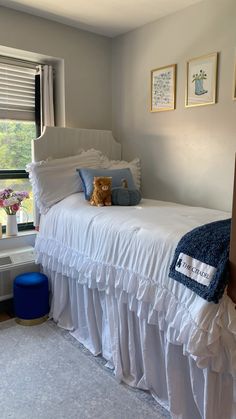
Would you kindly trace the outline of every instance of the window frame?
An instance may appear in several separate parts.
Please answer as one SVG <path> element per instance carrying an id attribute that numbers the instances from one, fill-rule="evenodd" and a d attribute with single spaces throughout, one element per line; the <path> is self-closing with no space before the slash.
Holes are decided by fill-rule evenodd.
<path id="1" fill-rule="evenodd" d="M 24 179 L 29 178 L 29 174 L 24 170 L 16 169 L 3 169 L 5 170 L 0 170 L 0 180 L 15 179 Z M 21 231 L 34 230 L 35 228 L 32 221 L 27 223 L 18 223 L 18 231 Z M 5 234 L 6 232 L 6 226 L 2 226 L 2 233 Z"/>
<path id="2" fill-rule="evenodd" d="M 31 73 L 31 70 L 36 70 L 35 75 L 37 72 L 38 62 L 26 60 L 14 57 L 6 56 L 0 54 L 0 62 L 3 67 L 6 67 L 6 75 L 9 70 L 9 79 L 16 77 L 19 83 L 19 78 L 21 75 L 17 74 L 19 72 L 26 72 L 22 76 L 23 78 L 28 78 L 27 73 Z M 16 104 L 14 105 L 4 106 L 0 107 L 0 120 L 14 120 L 24 122 L 28 121 L 30 122 L 35 121 L 35 112 L 31 109 L 22 109 Z M 0 169 L 0 180 L 17 179 L 25 179 L 29 178 L 29 174 L 25 170 L 17 169 Z M 29 222 L 27 223 L 18 223 L 18 231 L 22 231 L 31 230 L 35 229 L 33 222 Z M 6 234 L 6 227 L 5 224 L 2 228 L 2 232 Z M 19 86 L 21 92 L 25 86 Z M 11 65 L 14 69 L 10 70 Z M 35 123 L 35 127 L 37 130 L 37 126 Z M 10 85 L 9 82 L 6 86 Z M 22 94 L 26 93 L 27 95 L 27 91 Z M 17 72 L 14 74 L 12 73 Z M 16 89 L 17 91 L 17 84 Z"/>

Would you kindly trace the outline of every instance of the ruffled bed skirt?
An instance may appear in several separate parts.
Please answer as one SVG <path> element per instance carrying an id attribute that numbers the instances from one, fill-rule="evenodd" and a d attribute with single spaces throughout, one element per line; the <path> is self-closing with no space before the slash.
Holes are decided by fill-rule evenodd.
<path id="1" fill-rule="evenodd" d="M 50 279 L 52 295 L 51 316 L 60 326 L 67 329 L 95 355 L 101 354 L 113 365 L 115 376 L 129 385 L 150 391 L 156 399 L 170 410 L 173 418 L 186 419 L 236 419 L 236 319 L 234 306 L 229 298 L 225 294 L 219 304 L 207 303 L 181 284 L 175 282 L 168 285 L 168 281 L 174 281 L 167 277 L 166 283 L 158 283 L 122 266 L 113 266 L 97 260 L 92 260 L 79 252 L 63 245 L 55 240 L 38 237 L 36 244 L 37 262 L 41 263 L 44 271 Z"/>
<path id="2" fill-rule="evenodd" d="M 175 331 L 170 328 L 169 332 L 164 322 L 160 330 L 158 315 L 148 318 L 149 311 L 143 304 L 139 304 L 125 292 L 106 292 L 95 287 L 90 287 L 64 275 L 45 268 L 45 273 L 49 276 L 52 294 L 51 311 L 50 315 L 57 322 L 59 326 L 70 330 L 73 336 L 95 355 L 101 354 L 114 368 L 115 377 L 131 386 L 150 391 L 155 399 L 171 412 L 173 418 L 190 419 L 236 419 L 236 411 L 235 382 L 231 374 L 213 372 L 208 368 L 198 368 L 193 357 L 187 353 L 184 346 L 177 343 L 177 336 Z"/>
<path id="3" fill-rule="evenodd" d="M 210 368 L 213 372 L 230 373 L 236 381 L 236 318 L 234 305 L 225 293 L 219 304 L 207 303 L 182 285 L 169 278 L 167 279 L 173 282 L 171 291 L 162 284 L 158 284 L 129 270 L 92 260 L 76 251 L 58 244 L 53 240 L 38 238 L 36 245 L 37 261 L 50 272 L 56 272 L 81 284 L 86 284 L 89 289 L 96 289 L 100 292 L 104 291 L 106 295 L 114 297 L 119 301 L 123 301 L 131 312 L 136 312 L 139 319 L 144 319 L 148 324 L 158 326 L 159 330 L 165 332 L 167 341 L 175 345 L 182 345 L 184 354 L 191 356 L 199 368 Z M 73 292 L 69 297 L 74 301 Z M 199 308 L 203 301 L 203 305 Z"/>

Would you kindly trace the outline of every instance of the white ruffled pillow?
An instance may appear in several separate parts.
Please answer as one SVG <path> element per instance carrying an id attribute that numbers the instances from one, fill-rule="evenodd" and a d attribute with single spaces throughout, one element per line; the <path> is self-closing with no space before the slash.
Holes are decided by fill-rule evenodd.
<path id="1" fill-rule="evenodd" d="M 103 168 L 110 169 L 120 169 L 129 168 L 131 171 L 136 186 L 139 190 L 141 187 L 141 163 L 139 158 L 135 158 L 135 159 L 129 162 L 121 160 L 110 160 L 106 157 L 104 157 L 102 165 Z"/>
<path id="2" fill-rule="evenodd" d="M 81 180 L 76 171 L 78 167 L 100 168 L 104 159 L 104 157 L 100 151 L 93 149 L 86 151 L 83 150 L 80 154 L 73 156 L 57 159 L 49 159 L 45 161 L 29 163 L 26 167 L 26 169 L 29 173 L 29 178 L 31 182 L 34 196 L 36 204 L 41 214 L 46 213 L 49 208 L 59 201 L 72 194 L 83 190 Z"/>

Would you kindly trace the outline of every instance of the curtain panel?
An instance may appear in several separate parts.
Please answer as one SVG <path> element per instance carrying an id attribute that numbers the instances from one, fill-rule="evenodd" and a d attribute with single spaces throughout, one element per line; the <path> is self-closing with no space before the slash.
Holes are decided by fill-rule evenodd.
<path id="1" fill-rule="evenodd" d="M 50 65 L 39 65 L 37 68 L 37 73 L 35 77 L 35 115 L 36 129 L 37 137 L 41 135 L 45 126 L 55 126 L 54 107 L 54 99 L 53 76 L 53 67 Z"/>

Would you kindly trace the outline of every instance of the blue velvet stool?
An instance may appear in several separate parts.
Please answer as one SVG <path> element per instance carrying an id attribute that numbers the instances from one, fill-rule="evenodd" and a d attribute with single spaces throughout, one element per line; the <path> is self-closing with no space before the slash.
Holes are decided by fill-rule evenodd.
<path id="1" fill-rule="evenodd" d="M 14 283 L 13 291 L 14 297 L 14 305 L 16 320 L 19 323 L 25 325 L 32 325 L 39 324 L 46 320 L 49 310 L 49 295 L 48 280 L 47 276 L 41 273 L 37 272 L 30 272 L 28 273 L 20 274 L 15 278 Z"/>

